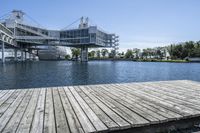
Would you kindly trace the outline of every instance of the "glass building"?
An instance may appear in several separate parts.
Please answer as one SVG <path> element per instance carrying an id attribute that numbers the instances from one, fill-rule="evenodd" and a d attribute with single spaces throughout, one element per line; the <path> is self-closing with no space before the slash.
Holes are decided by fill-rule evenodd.
<path id="1" fill-rule="evenodd" d="M 118 44 L 118 38 L 115 34 L 111 34 L 107 33 L 96 26 L 89 26 L 88 23 L 88 17 L 84 20 L 83 16 L 80 20 L 80 22 L 79 27 L 78 27 L 74 29 L 56 30 L 50 30 L 43 28 L 35 26 L 31 26 L 28 24 L 24 24 L 23 20 L 23 16 L 26 14 L 21 11 L 17 11 L 15 10 L 9 18 L 5 20 L 4 25 L 8 28 L 14 33 L 14 37 L 17 43 L 21 47 L 23 44 L 23 47 L 27 48 L 32 45 L 38 45 L 59 46 L 65 46 L 72 47 L 81 48 L 81 60 L 83 61 L 87 61 L 88 59 L 87 55 L 88 53 L 88 48 L 93 47 L 116 47 Z"/>

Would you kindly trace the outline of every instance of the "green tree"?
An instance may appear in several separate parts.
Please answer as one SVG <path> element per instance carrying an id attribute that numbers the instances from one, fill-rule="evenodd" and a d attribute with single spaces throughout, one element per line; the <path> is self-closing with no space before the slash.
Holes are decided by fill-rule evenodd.
<path id="1" fill-rule="evenodd" d="M 74 59 L 78 60 L 78 56 L 79 57 L 81 52 L 79 48 L 71 48 L 72 58 L 76 58 Z"/>
<path id="2" fill-rule="evenodd" d="M 103 49 L 102 48 L 101 53 L 103 57 L 107 56 L 105 55 L 109 53 L 107 49 Z"/>
<path id="3" fill-rule="evenodd" d="M 116 54 L 121 58 L 124 58 L 124 53 L 123 52 L 121 53 Z"/>
<path id="4" fill-rule="evenodd" d="M 135 55 L 134 59 L 135 58 L 138 59 L 139 57 L 140 49 L 135 48 L 134 50 L 133 48 L 133 52 Z"/>
<path id="5" fill-rule="evenodd" d="M 160 49 L 156 50 L 156 57 L 162 59 L 163 55 Z"/>
<path id="6" fill-rule="evenodd" d="M 196 42 L 196 48 L 199 48 L 200 46 L 200 41 Z"/>
<path id="7" fill-rule="evenodd" d="M 88 53 L 89 58 L 94 58 L 95 54 L 95 51 L 93 49 L 92 51 Z"/>
<path id="8" fill-rule="evenodd" d="M 65 59 L 68 60 L 70 59 L 70 55 L 68 53 L 66 56 L 65 54 Z"/>
<path id="9" fill-rule="evenodd" d="M 191 57 L 200 57 L 200 47 L 197 47 L 196 49 L 195 47 L 191 53 Z"/>
<path id="10" fill-rule="evenodd" d="M 188 41 L 190 42 L 185 42 L 184 47 L 184 51 L 185 52 L 184 55 L 185 53 L 184 57 L 185 56 L 188 57 L 186 56 L 190 57 L 191 55 L 191 53 L 195 47 L 195 45 L 193 41 Z"/>
<path id="11" fill-rule="evenodd" d="M 142 57 L 143 59 L 145 56 L 146 60 L 149 54 L 148 50 L 144 49 L 143 48 Z"/>
<path id="12" fill-rule="evenodd" d="M 133 50 L 130 49 L 129 48 L 125 54 L 125 58 L 132 58 L 133 56 Z"/>
<path id="13" fill-rule="evenodd" d="M 195 50 L 200 46 L 200 42 L 196 42 L 196 43 L 192 41 L 187 41 L 189 42 L 186 42 L 178 44 L 174 44 L 168 47 L 168 50 L 170 55 L 172 59 L 177 59 L 177 58 L 181 59 L 185 59 L 187 57 L 195 57 L 197 55 L 198 57 L 198 50 Z"/>
<path id="14" fill-rule="evenodd" d="M 116 54 L 116 51 L 115 50 L 111 50 L 111 52 L 109 54 L 109 58 L 114 58 Z"/>
<path id="15" fill-rule="evenodd" d="M 96 52 L 97 57 L 100 58 L 101 52 L 102 51 L 98 50 Z"/>

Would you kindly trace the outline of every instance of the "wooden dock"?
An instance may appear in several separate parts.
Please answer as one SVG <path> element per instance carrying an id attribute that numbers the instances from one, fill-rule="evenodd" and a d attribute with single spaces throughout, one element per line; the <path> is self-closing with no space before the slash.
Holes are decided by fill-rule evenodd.
<path id="1" fill-rule="evenodd" d="M 183 123 L 181 126 L 194 126 L 194 124 L 199 124 L 200 120 L 200 83 L 191 81 L 184 80 L 182 81 L 172 81 L 150 82 L 134 83 L 112 84 L 77 86 L 70 86 L 47 88 L 20 89 L 12 90 L 0 90 L 0 132 L 11 133 L 11 132 L 24 133 L 32 132 L 33 133 L 68 133 L 107 132 L 146 132 L 166 131 L 173 130 L 168 128 L 175 128 L 175 125 L 180 126 L 181 121 Z"/>

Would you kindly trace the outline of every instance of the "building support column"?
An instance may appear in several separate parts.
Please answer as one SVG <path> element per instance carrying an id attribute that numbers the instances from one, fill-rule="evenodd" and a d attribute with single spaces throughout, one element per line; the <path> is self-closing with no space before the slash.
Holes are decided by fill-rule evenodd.
<path id="1" fill-rule="evenodd" d="M 36 56 L 40 55 L 39 54 L 39 50 L 36 50 Z"/>
<path id="2" fill-rule="evenodd" d="M 29 60 L 31 60 L 31 52 L 29 52 Z"/>
<path id="3" fill-rule="evenodd" d="M 25 50 L 24 54 L 25 52 L 25 62 L 27 59 L 27 52 Z"/>
<path id="4" fill-rule="evenodd" d="M 14 50 L 14 60 L 17 61 L 17 51 L 19 50 L 15 49 Z"/>
<path id="5" fill-rule="evenodd" d="M 88 60 L 88 47 L 87 46 L 83 46 L 82 48 L 81 46 L 81 61 L 83 62 L 87 62 Z"/>
<path id="6" fill-rule="evenodd" d="M 30 61 L 32 58 L 32 50 L 30 49 L 28 49 L 28 57 Z"/>
<path id="7" fill-rule="evenodd" d="M 21 61 L 25 60 L 24 59 L 24 53 L 22 52 L 24 52 L 21 48 Z"/>
<path id="8" fill-rule="evenodd" d="M 5 63 L 5 45 L 3 40 L 2 43 L 2 63 Z"/>

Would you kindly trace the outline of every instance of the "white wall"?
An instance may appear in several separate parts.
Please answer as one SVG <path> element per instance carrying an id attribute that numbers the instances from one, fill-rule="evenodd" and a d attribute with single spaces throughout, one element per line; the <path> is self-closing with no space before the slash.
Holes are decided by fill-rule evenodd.
<path id="1" fill-rule="evenodd" d="M 14 52 L 4 52 L 4 56 L 7 57 L 14 57 Z M 21 52 L 17 52 L 17 57 L 20 57 L 21 56 Z M 2 59 L 2 51 L 0 51 L 0 59 Z"/>

